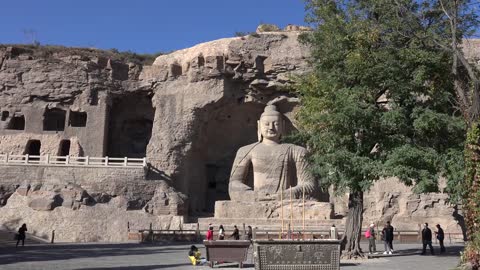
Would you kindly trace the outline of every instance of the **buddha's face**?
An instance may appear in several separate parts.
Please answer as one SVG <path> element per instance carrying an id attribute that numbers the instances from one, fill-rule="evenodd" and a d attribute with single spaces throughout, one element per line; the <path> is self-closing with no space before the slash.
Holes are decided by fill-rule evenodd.
<path id="1" fill-rule="evenodd" d="M 280 116 L 262 116 L 260 120 L 260 131 L 263 138 L 269 140 L 278 142 L 283 131 L 283 129 L 282 120 Z"/>

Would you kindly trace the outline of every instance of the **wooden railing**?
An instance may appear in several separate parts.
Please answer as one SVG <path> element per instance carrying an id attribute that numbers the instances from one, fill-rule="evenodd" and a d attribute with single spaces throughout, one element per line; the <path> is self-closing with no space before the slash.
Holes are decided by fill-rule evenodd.
<path id="1" fill-rule="evenodd" d="M 146 158 L 130 158 L 126 157 L 122 158 L 102 157 L 90 157 L 62 156 L 40 155 L 20 155 L 0 154 L 0 164 L 13 165 L 31 165 L 64 166 L 80 166 L 103 167 L 147 167 L 147 162 Z"/>

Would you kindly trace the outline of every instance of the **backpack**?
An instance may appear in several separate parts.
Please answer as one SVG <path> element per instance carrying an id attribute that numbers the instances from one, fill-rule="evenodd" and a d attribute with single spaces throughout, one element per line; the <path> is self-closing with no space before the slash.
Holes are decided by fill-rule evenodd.
<path id="1" fill-rule="evenodd" d="M 365 236 L 366 238 L 370 238 L 371 236 L 370 228 L 368 228 L 365 232 Z"/>

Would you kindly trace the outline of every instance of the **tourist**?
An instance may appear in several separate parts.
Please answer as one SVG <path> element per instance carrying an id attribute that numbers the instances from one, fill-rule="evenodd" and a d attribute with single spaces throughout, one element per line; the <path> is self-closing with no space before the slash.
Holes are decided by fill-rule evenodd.
<path id="1" fill-rule="evenodd" d="M 392 244 L 394 236 L 394 230 L 393 226 L 391 226 L 389 221 L 388 220 L 385 226 L 382 231 L 382 239 L 384 242 L 384 253 L 382 254 L 392 254 Z"/>
<path id="2" fill-rule="evenodd" d="M 214 227 L 210 226 L 207 232 L 206 236 L 206 240 L 209 241 L 213 240 L 213 228 Z"/>
<path id="3" fill-rule="evenodd" d="M 220 224 L 219 229 L 219 240 L 224 240 L 225 236 L 225 231 L 222 224 L 221 226 Z"/>
<path id="4" fill-rule="evenodd" d="M 234 225 L 234 230 L 231 236 L 229 236 L 234 238 L 234 240 L 239 240 L 240 238 L 239 230 L 238 229 L 236 225 Z"/>
<path id="5" fill-rule="evenodd" d="M 22 241 L 22 246 L 24 246 L 25 239 L 26 235 L 27 228 L 26 224 L 24 224 L 19 228 L 18 233 L 16 236 L 17 240 L 16 247 L 18 247 L 20 241 Z"/>
<path id="6" fill-rule="evenodd" d="M 428 227 L 428 223 L 425 223 L 422 232 L 422 237 L 423 249 L 421 255 L 425 255 L 427 245 L 429 246 L 431 254 L 434 255 L 434 250 L 432 244 L 432 233 L 430 229 Z"/>
<path id="7" fill-rule="evenodd" d="M 437 231 L 435 233 L 440 245 L 440 252 L 443 253 L 445 252 L 444 239 L 444 232 L 439 223 L 435 226 L 437 227 Z"/>
<path id="8" fill-rule="evenodd" d="M 206 263 L 206 259 L 202 258 L 201 259 L 201 254 L 197 247 L 194 245 L 192 245 L 188 253 L 188 256 L 193 266 L 194 265 L 200 265 Z"/>
<path id="9" fill-rule="evenodd" d="M 390 221 L 387 221 L 387 226 L 391 227 L 392 237 L 391 236 L 391 241 L 389 241 L 389 243 L 390 249 L 393 254 L 394 251 L 393 246 L 394 234 L 394 230 L 395 230 L 393 226 L 392 226 Z"/>
<path id="10" fill-rule="evenodd" d="M 330 239 L 333 239 L 338 240 L 338 231 L 335 225 L 333 223 L 330 229 Z"/>
<path id="11" fill-rule="evenodd" d="M 376 254 L 376 248 L 375 237 L 376 239 L 375 228 L 374 230 L 375 225 L 372 223 L 365 233 L 365 237 L 368 239 L 369 243 L 369 254 Z"/>
<path id="12" fill-rule="evenodd" d="M 251 226 L 250 225 L 246 228 L 248 228 L 247 235 L 247 240 L 250 240 L 250 242 L 253 238 L 253 230 Z"/>

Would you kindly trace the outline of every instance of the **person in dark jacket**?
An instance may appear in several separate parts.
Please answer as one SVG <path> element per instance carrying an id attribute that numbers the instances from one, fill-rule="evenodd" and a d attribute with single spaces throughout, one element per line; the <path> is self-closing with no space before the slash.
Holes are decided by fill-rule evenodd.
<path id="1" fill-rule="evenodd" d="M 377 254 L 375 240 L 376 242 L 375 224 L 372 223 L 367 230 L 366 235 L 365 235 L 369 242 L 369 254 Z"/>
<path id="2" fill-rule="evenodd" d="M 16 247 L 18 247 L 20 241 L 22 241 L 22 246 L 24 246 L 24 242 L 25 242 L 27 228 L 26 224 L 24 224 L 19 228 L 17 236 L 17 240 Z"/>
<path id="3" fill-rule="evenodd" d="M 424 228 L 422 231 L 422 237 L 423 249 L 421 255 L 425 255 L 426 253 L 426 249 L 427 245 L 429 246 L 431 254 L 434 255 L 434 250 L 432 244 L 432 231 L 428 227 L 428 223 L 426 223 L 424 224 Z"/>
<path id="4" fill-rule="evenodd" d="M 238 229 L 236 225 L 234 225 L 234 230 L 231 236 L 229 236 L 234 238 L 234 240 L 239 240 L 240 238 L 239 230 Z"/>
<path id="5" fill-rule="evenodd" d="M 444 239 L 444 232 L 439 223 L 435 226 L 437 227 L 437 231 L 435 233 L 440 245 L 440 252 L 443 253 L 445 252 Z"/>
<path id="6" fill-rule="evenodd" d="M 248 230 L 247 235 L 248 240 L 252 240 L 253 238 L 253 230 L 251 226 L 248 226 Z"/>
<path id="7" fill-rule="evenodd" d="M 393 245 L 394 233 L 394 229 L 391 225 L 389 221 L 387 221 L 385 226 L 382 231 L 382 240 L 384 240 L 384 245 L 385 249 L 384 254 L 392 254 L 393 252 Z"/>

